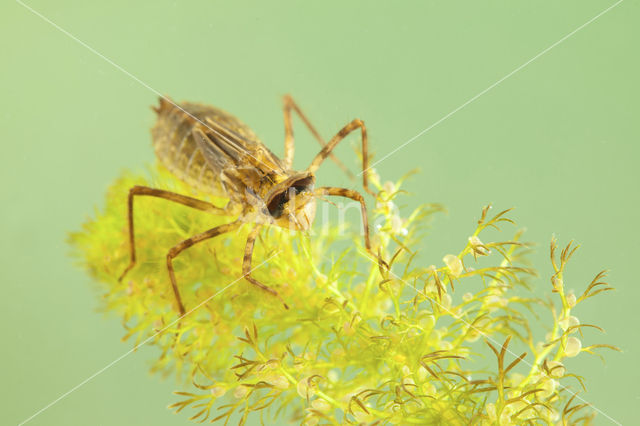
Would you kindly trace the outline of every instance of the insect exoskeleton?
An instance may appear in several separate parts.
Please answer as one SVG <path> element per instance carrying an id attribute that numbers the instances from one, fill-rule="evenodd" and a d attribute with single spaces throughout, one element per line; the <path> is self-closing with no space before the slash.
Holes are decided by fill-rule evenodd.
<path id="1" fill-rule="evenodd" d="M 136 196 L 149 196 L 161 198 L 207 212 L 236 217 L 233 221 L 210 229 L 178 243 L 168 250 L 166 259 L 169 277 L 180 315 L 186 314 L 173 268 L 173 259 L 186 249 L 198 243 L 236 229 L 246 223 L 253 225 L 246 242 L 242 268 L 244 277 L 248 282 L 277 297 L 288 307 L 277 291 L 253 278 L 251 264 L 254 243 L 262 226 L 273 225 L 294 230 L 307 231 L 315 219 L 316 199 L 326 196 L 337 196 L 349 198 L 361 204 L 365 249 L 375 258 L 370 242 L 366 206 L 363 195 L 353 189 L 330 187 L 315 187 L 315 172 L 327 157 L 331 157 L 341 168 L 345 169 L 341 162 L 330 153 L 347 134 L 359 129 L 361 133 L 363 165 L 363 187 L 369 194 L 376 195 L 367 187 L 368 146 L 366 128 L 361 120 L 355 118 L 326 143 L 290 96 L 284 96 L 285 144 L 285 157 L 281 160 L 265 146 L 249 127 L 233 116 L 215 107 L 190 102 L 176 103 L 163 96 L 156 110 L 158 117 L 152 131 L 152 140 L 158 160 L 178 178 L 199 191 L 230 200 L 225 207 L 218 207 L 206 201 L 161 189 L 139 186 L 130 189 L 127 203 L 130 262 L 120 277 L 120 281 L 136 264 L 133 205 Z M 298 115 L 323 148 L 304 171 L 293 171 L 294 143 L 291 116 L 292 111 Z"/>

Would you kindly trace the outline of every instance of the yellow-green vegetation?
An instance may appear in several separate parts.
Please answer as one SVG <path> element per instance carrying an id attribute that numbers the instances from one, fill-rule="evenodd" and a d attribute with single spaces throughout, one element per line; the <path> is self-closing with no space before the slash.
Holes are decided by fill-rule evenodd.
<path id="1" fill-rule="evenodd" d="M 589 423 L 595 414 L 582 398 L 584 379 L 570 370 L 567 359 L 610 346 L 592 343 L 597 325 L 581 324 L 575 313 L 591 297 L 611 289 L 604 281 L 604 272 L 598 273 L 590 284 L 568 283 L 564 270 L 576 248 L 570 243 L 561 251 L 552 240 L 551 255 L 554 271 L 545 298 L 537 298 L 529 289 L 529 280 L 536 275 L 525 260 L 529 248 L 505 211 L 495 212 L 485 206 L 456 253 L 443 253 L 425 265 L 416 252 L 424 243 L 426 224 L 441 207 L 427 204 L 407 213 L 395 207 L 406 194 L 400 188 L 402 182 L 382 184 L 377 176 L 371 176 L 379 194 L 370 214 L 380 226 L 374 228 L 374 245 L 391 268 L 386 268 L 363 251 L 360 232 L 340 231 L 335 225 L 306 234 L 271 227 L 262 231 L 254 253 L 255 278 L 276 288 L 291 308 L 286 311 L 280 301 L 241 279 L 241 261 L 248 227 L 190 248 L 173 262 L 187 313 L 180 321 L 165 264 L 166 250 L 187 237 L 231 220 L 145 196 L 136 201 L 136 232 L 139 264 L 120 283 L 117 279 L 128 263 L 129 249 L 126 234 L 126 194 L 133 184 L 153 186 L 205 198 L 156 168 L 146 176 L 123 176 L 109 189 L 106 207 L 70 237 L 76 253 L 98 283 L 104 309 L 121 316 L 127 337 L 159 348 L 160 355 L 152 367 L 157 373 L 177 375 L 182 386 L 171 408 L 198 421 L 245 422 L 251 415 L 271 424 L 278 418 L 309 424 L 377 423 L 406 424 L 557 424 Z M 211 200 L 221 206 L 225 200 Z"/>

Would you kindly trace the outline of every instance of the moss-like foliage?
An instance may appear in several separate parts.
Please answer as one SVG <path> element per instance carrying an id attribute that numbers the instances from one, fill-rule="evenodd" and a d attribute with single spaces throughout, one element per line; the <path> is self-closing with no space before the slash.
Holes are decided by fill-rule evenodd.
<path id="1" fill-rule="evenodd" d="M 135 201 L 138 265 L 119 283 L 118 278 L 128 263 L 129 248 L 126 233 L 126 194 L 136 184 L 162 188 L 224 204 L 197 193 L 158 168 L 147 176 L 123 176 L 109 190 L 105 208 L 70 237 L 76 253 L 98 283 L 104 309 L 122 317 L 127 338 L 158 347 L 161 352 L 152 369 L 163 374 L 177 374 L 184 386 L 172 408 L 179 412 L 190 411 L 194 421 L 246 421 L 253 412 L 269 424 L 279 416 L 307 424 L 379 423 L 404 424 L 522 424 L 589 423 L 595 414 L 582 398 L 583 378 L 570 371 L 565 360 L 609 345 L 591 344 L 585 329 L 600 329 L 594 325 L 580 323 L 574 312 L 585 299 L 610 289 L 601 271 L 579 294 L 566 290 L 565 267 L 575 249 L 571 243 L 563 251 L 550 244 L 554 272 L 547 299 L 536 298 L 528 289 L 528 280 L 535 274 L 524 259 L 528 249 L 517 230 L 505 239 L 506 231 L 514 226 L 506 210 L 495 214 L 486 206 L 456 253 L 445 253 L 425 265 L 416 260 L 417 248 L 423 245 L 425 225 L 440 206 L 428 204 L 408 213 L 395 208 L 399 198 L 405 197 L 400 182 L 381 184 L 376 175 L 371 177 L 379 192 L 372 215 L 378 225 L 374 231 L 374 246 L 391 267 L 387 269 L 363 250 L 361 235 L 331 226 L 306 234 L 270 227 L 261 232 L 254 254 L 255 278 L 276 288 L 291 309 L 285 310 L 281 302 L 242 279 L 241 262 L 248 228 L 193 246 L 173 262 L 187 315 L 180 319 L 164 261 L 168 249 L 182 240 L 233 218 L 215 216 L 162 200 L 144 197 Z M 532 332 L 545 327 L 546 335 Z M 491 228 L 508 228 L 499 233 Z"/>

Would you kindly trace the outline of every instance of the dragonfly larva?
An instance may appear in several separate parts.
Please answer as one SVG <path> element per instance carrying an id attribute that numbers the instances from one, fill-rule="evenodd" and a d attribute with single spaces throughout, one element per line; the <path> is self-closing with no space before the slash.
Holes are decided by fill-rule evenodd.
<path id="1" fill-rule="evenodd" d="M 338 143 L 351 132 L 360 130 L 362 143 L 363 173 L 363 188 L 370 194 L 375 195 L 369 188 L 367 179 L 368 147 L 366 127 L 361 120 L 355 119 L 346 125 L 326 144 L 322 138 L 290 96 L 284 96 L 285 152 L 284 159 L 278 158 L 260 141 L 250 128 L 233 116 L 213 106 L 187 102 L 178 104 L 162 96 L 156 109 L 157 120 L 152 130 L 152 139 L 156 155 L 162 164 L 178 178 L 202 192 L 230 200 L 224 207 L 217 207 L 208 202 L 173 192 L 144 186 L 135 186 L 130 189 L 127 203 L 130 263 L 121 275 L 120 280 L 136 265 L 134 226 L 134 199 L 138 196 L 148 196 L 161 198 L 207 212 L 235 217 L 233 221 L 210 229 L 185 240 L 170 248 L 165 259 L 173 292 L 181 317 L 185 313 L 172 262 L 177 255 L 193 245 L 236 229 L 245 223 L 253 223 L 246 242 L 242 268 L 244 278 L 250 283 L 277 297 L 288 307 L 276 290 L 251 277 L 251 265 L 254 243 L 262 226 L 273 225 L 303 231 L 309 229 L 314 220 L 316 199 L 325 196 L 341 196 L 357 201 L 361 207 L 365 247 L 373 255 L 370 242 L 366 206 L 363 196 L 355 190 L 335 187 L 315 187 L 315 172 L 327 157 L 331 157 L 344 169 L 342 163 L 331 154 Z M 294 144 L 292 121 L 292 111 L 297 115 L 323 147 L 304 171 L 293 170 Z"/>

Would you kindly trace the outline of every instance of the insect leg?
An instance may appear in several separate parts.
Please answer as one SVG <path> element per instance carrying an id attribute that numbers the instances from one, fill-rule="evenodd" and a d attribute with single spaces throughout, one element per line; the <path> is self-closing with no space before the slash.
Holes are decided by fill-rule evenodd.
<path id="1" fill-rule="evenodd" d="M 243 223 L 237 220 L 236 221 L 218 226 L 196 235 L 181 242 L 169 250 L 166 257 L 167 267 L 173 291 L 179 308 L 180 316 L 185 316 L 185 310 L 178 287 L 172 262 L 176 256 L 186 249 L 198 243 L 203 241 L 231 231 L 237 228 Z"/>
<path id="2" fill-rule="evenodd" d="M 292 109 L 296 113 L 306 126 L 311 133 L 322 147 L 326 145 L 325 141 L 298 106 L 290 95 L 285 95 L 283 98 L 283 107 L 285 131 L 285 163 L 288 168 L 292 167 L 294 155 L 294 139 L 291 114 Z M 353 174 L 337 157 L 330 153 L 329 156 L 343 171 L 352 180 L 356 179 Z"/>
<path id="3" fill-rule="evenodd" d="M 130 252 L 130 262 L 119 278 L 120 282 L 128 272 L 135 266 L 136 258 L 134 228 L 133 203 L 135 196 L 150 196 L 165 199 L 200 210 L 219 214 L 223 214 L 225 210 L 207 202 L 190 197 L 168 191 L 142 186 L 134 186 L 129 190 L 127 207 L 128 215 L 128 232 Z"/>
<path id="4" fill-rule="evenodd" d="M 261 228 L 261 225 L 256 225 L 249 233 L 246 244 L 243 261 L 243 274 L 245 279 L 250 283 L 266 291 L 279 299 L 284 305 L 285 309 L 289 309 L 288 305 L 286 304 L 277 291 L 258 281 L 251 277 L 251 269 L 252 257 L 255 241 Z"/>
<path id="5" fill-rule="evenodd" d="M 386 262 L 379 257 L 376 253 L 374 253 L 371 245 L 367 211 L 364 197 L 357 191 L 345 188 L 331 187 L 322 187 L 315 189 L 314 194 L 321 196 L 325 195 L 345 197 L 351 199 L 360 203 L 361 209 L 362 220 L 364 231 L 365 248 L 370 255 L 379 260 L 382 264 L 388 268 Z"/>
<path id="6" fill-rule="evenodd" d="M 316 171 L 324 160 L 329 156 L 337 144 L 350 133 L 357 129 L 361 129 L 363 168 L 363 186 L 364 190 L 375 197 L 375 193 L 368 187 L 368 141 L 366 128 L 363 121 L 359 119 L 354 119 L 340 130 L 316 156 L 311 163 L 307 170 L 312 173 Z"/>

